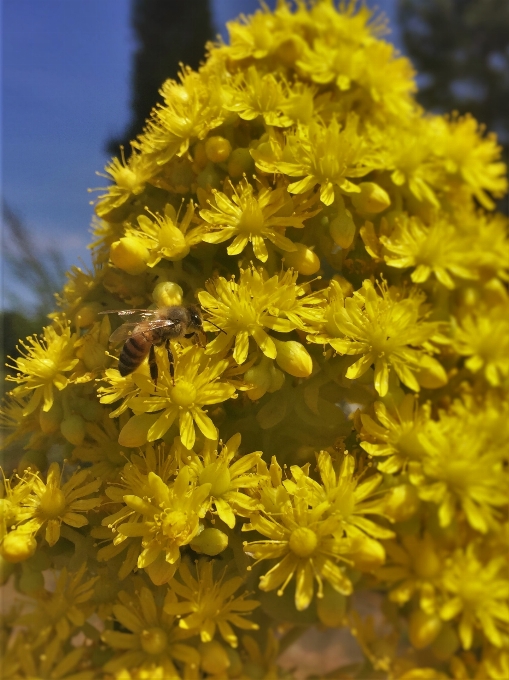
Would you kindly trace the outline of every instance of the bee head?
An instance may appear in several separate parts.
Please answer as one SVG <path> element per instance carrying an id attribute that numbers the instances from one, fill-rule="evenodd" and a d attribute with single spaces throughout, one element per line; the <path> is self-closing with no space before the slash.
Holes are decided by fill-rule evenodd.
<path id="1" fill-rule="evenodd" d="M 189 325 L 193 328 L 198 330 L 202 330 L 202 318 L 201 313 L 198 307 L 194 305 L 191 305 L 187 307 L 190 321 Z"/>

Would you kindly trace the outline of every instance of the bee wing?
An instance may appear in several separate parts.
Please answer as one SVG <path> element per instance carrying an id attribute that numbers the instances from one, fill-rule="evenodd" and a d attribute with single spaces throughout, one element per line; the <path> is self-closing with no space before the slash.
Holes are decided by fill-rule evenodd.
<path id="1" fill-rule="evenodd" d="M 128 322 L 123 324 L 116 329 L 111 335 L 108 341 L 113 344 L 117 344 L 124 341 L 131 336 L 135 328 L 141 324 L 137 322 Z"/>
<path id="2" fill-rule="evenodd" d="M 129 322 L 125 323 L 113 332 L 109 339 L 111 343 L 115 344 L 124 341 L 136 331 L 136 334 L 151 330 L 156 328 L 171 327 L 177 324 L 175 320 L 158 318 L 139 322 Z"/>
<path id="3" fill-rule="evenodd" d="M 135 315 L 141 319 L 151 317 L 156 317 L 160 312 L 156 309 L 151 310 L 141 309 L 128 309 L 126 310 L 106 310 L 98 312 L 100 314 L 116 314 L 122 316 Z"/>

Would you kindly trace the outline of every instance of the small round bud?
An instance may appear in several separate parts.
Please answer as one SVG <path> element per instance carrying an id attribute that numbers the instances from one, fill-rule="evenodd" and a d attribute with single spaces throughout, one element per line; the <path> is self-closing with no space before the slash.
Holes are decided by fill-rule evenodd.
<path id="1" fill-rule="evenodd" d="M 295 251 L 285 252 L 284 257 L 286 265 L 295 269 L 301 274 L 306 276 L 315 274 L 320 268 L 320 260 L 314 251 L 303 244 L 297 242 Z"/>
<path id="2" fill-rule="evenodd" d="M 134 237 L 124 237 L 119 240 L 111 244 L 110 251 L 110 259 L 115 266 L 129 274 L 134 275 L 140 274 L 146 270 L 149 257 L 149 251 L 140 240 Z"/>
<path id="3" fill-rule="evenodd" d="M 427 614 L 419 609 L 412 612 L 409 623 L 409 637 L 412 644 L 415 649 L 423 649 L 432 643 L 440 632 L 442 626 L 442 622 L 438 616 L 431 614 Z"/>
<path id="4" fill-rule="evenodd" d="M 195 146 L 193 152 L 193 157 L 195 169 L 198 171 L 202 170 L 207 164 L 209 159 L 208 159 L 205 148 L 205 144 L 203 141 L 199 141 Z"/>
<path id="5" fill-rule="evenodd" d="M 219 189 L 221 185 L 221 177 L 213 163 L 208 163 L 206 167 L 198 174 L 197 178 L 197 182 L 198 186 L 204 189 Z"/>
<path id="6" fill-rule="evenodd" d="M 182 304 L 183 294 L 182 288 L 176 283 L 169 281 L 164 281 L 157 284 L 154 289 L 152 295 L 153 300 L 157 307 L 165 307 Z"/>
<path id="7" fill-rule="evenodd" d="M 385 503 L 384 512 L 393 522 L 402 522 L 408 520 L 419 510 L 420 502 L 416 488 L 408 484 L 405 484 L 393 487 L 386 492 L 384 499 Z"/>
<path id="8" fill-rule="evenodd" d="M 34 553 L 37 547 L 37 543 L 32 534 L 24 533 L 19 530 L 15 530 L 5 536 L 0 546 L 0 554 L 7 562 L 14 563 L 21 562 L 31 557 Z"/>
<path id="9" fill-rule="evenodd" d="M 222 136 L 212 136 L 205 141 L 205 151 L 208 159 L 214 163 L 220 163 L 226 161 L 230 155 L 232 150 L 230 142 Z"/>
<path id="10" fill-rule="evenodd" d="M 93 422 L 99 420 L 103 414 L 103 410 L 99 402 L 95 400 L 91 399 L 85 399 L 85 398 L 79 401 L 79 409 L 80 413 L 86 421 Z"/>
<path id="11" fill-rule="evenodd" d="M 60 425 L 60 430 L 63 436 L 73 445 L 78 446 L 82 444 L 85 436 L 85 421 L 81 415 L 75 414 L 64 419 Z"/>
<path id="12" fill-rule="evenodd" d="M 228 545 L 228 536 L 217 528 L 206 528 L 199 535 L 195 537 L 191 543 L 191 548 L 198 553 L 213 556 L 220 554 Z"/>
<path id="13" fill-rule="evenodd" d="M 93 324 L 97 319 L 98 312 L 101 311 L 102 307 L 99 303 L 95 302 L 91 302 L 81 306 L 75 314 L 74 321 L 76 328 L 82 328 L 87 327 Z"/>
<path id="14" fill-rule="evenodd" d="M 40 410 L 39 415 L 39 424 L 43 433 L 46 435 L 51 435 L 59 430 L 63 415 L 62 407 L 55 401 L 49 411 Z"/>
<path id="15" fill-rule="evenodd" d="M 444 623 L 439 633 L 433 642 L 431 648 L 434 655 L 436 657 L 440 660 L 446 661 L 456 652 L 460 645 L 460 641 L 457 633 L 452 624 Z"/>
<path id="16" fill-rule="evenodd" d="M 230 661 L 227 653 L 224 647 L 219 641 L 214 640 L 210 642 L 199 643 L 199 651 L 201 658 L 201 667 L 203 671 L 212 675 L 224 674 L 230 666 Z"/>
<path id="17" fill-rule="evenodd" d="M 442 568 L 442 564 L 440 559 L 435 550 L 432 538 L 426 534 L 419 548 L 418 555 L 416 555 L 414 562 L 414 568 L 418 577 L 424 579 L 429 579 L 433 578 L 439 573 Z"/>
<path id="18" fill-rule="evenodd" d="M 360 193 L 352 194 L 351 199 L 353 204 L 358 211 L 368 213 L 378 213 L 384 211 L 390 206 L 391 202 L 389 195 L 382 187 L 372 182 L 363 182 L 359 184 L 361 191 Z"/>
<path id="19" fill-rule="evenodd" d="M 22 474 L 26 469 L 30 468 L 33 470 L 44 470 L 47 466 L 47 457 L 44 451 L 28 449 L 30 450 L 25 451 L 21 460 L 17 468 L 18 474 Z"/>
<path id="20" fill-rule="evenodd" d="M 228 161 L 228 173 L 231 179 L 240 179 L 244 174 L 248 175 L 252 174 L 254 167 L 254 162 L 248 148 L 236 148 L 230 155 Z"/>
<path id="21" fill-rule="evenodd" d="M 307 377 L 311 374 L 313 367 L 312 358 L 302 344 L 295 341 L 279 341 L 274 339 L 277 351 L 276 362 L 286 372 L 295 377 L 303 378 Z"/>
<path id="22" fill-rule="evenodd" d="M 372 572 L 384 563 L 386 555 L 383 546 L 377 541 L 366 536 L 352 538 L 352 552 L 351 557 L 355 567 L 363 572 Z"/>
<path id="23" fill-rule="evenodd" d="M 336 244 L 345 249 L 349 247 L 352 243 L 355 235 L 356 227 L 350 211 L 345 210 L 335 217 L 331 222 L 329 226 L 330 235 Z"/>

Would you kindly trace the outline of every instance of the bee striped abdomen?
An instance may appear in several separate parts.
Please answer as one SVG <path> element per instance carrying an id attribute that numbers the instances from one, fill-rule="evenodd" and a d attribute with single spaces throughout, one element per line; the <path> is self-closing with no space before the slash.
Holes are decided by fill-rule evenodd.
<path id="1" fill-rule="evenodd" d="M 119 358 L 118 368 L 121 376 L 126 376 L 133 372 L 142 362 L 149 352 L 151 343 L 147 340 L 143 334 L 138 334 L 130 337 L 126 340 Z"/>

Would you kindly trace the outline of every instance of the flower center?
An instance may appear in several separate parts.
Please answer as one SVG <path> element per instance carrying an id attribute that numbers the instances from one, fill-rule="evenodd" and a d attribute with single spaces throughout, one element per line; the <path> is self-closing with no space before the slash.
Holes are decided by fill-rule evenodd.
<path id="1" fill-rule="evenodd" d="M 155 627 L 142 631 L 141 636 L 140 634 L 142 648 L 147 654 L 158 655 L 162 653 L 166 650 L 168 643 L 167 633 L 159 627 Z"/>
<path id="2" fill-rule="evenodd" d="M 299 557 L 309 557 L 315 550 L 318 544 L 318 538 L 313 530 L 306 527 L 300 527 L 291 532 L 289 543 L 290 550 Z"/>
<path id="3" fill-rule="evenodd" d="M 174 404 L 183 407 L 187 407 L 194 403 L 197 395 L 197 391 L 193 384 L 185 380 L 181 380 L 171 389 L 171 398 Z"/>
<path id="4" fill-rule="evenodd" d="M 264 219 L 262 211 L 256 199 L 250 197 L 242 213 L 238 226 L 238 231 L 248 234 L 256 234 L 262 232 L 264 225 Z"/>
<path id="5" fill-rule="evenodd" d="M 47 518 L 52 519 L 59 517 L 65 512 L 66 504 L 65 495 L 60 489 L 47 487 L 40 500 L 40 510 Z"/>
<path id="6" fill-rule="evenodd" d="M 212 463 L 204 468 L 199 477 L 199 484 L 211 483 L 210 496 L 219 497 L 226 493 L 230 487 L 231 479 L 229 469 L 223 465 L 219 466 L 215 463 Z"/>

